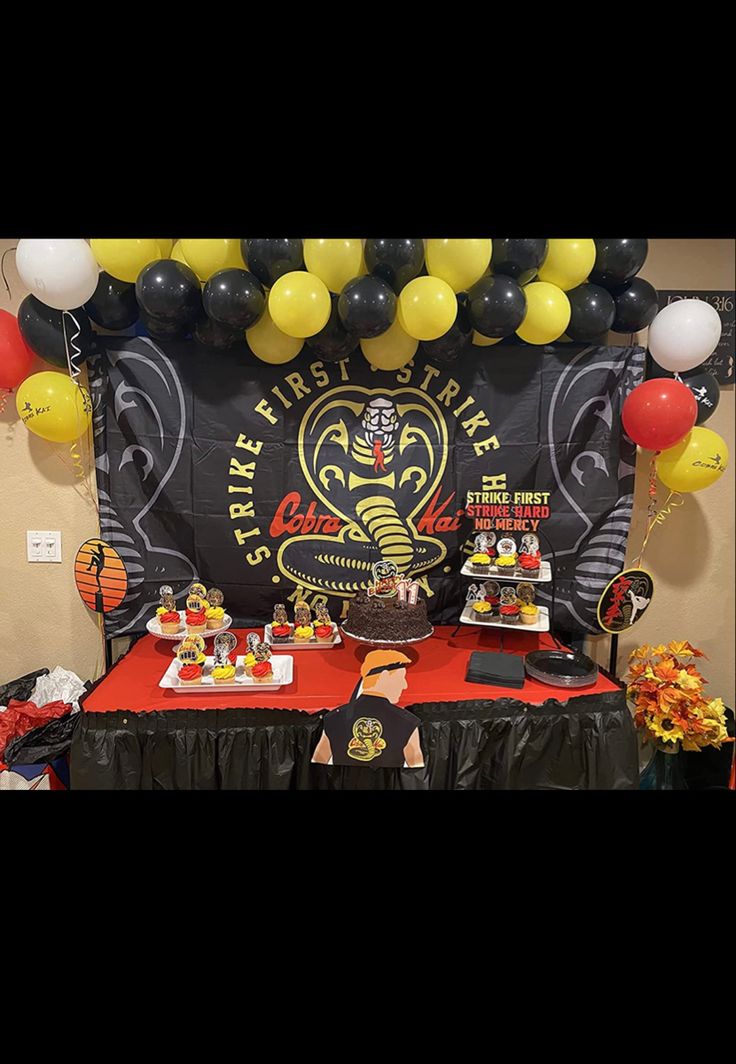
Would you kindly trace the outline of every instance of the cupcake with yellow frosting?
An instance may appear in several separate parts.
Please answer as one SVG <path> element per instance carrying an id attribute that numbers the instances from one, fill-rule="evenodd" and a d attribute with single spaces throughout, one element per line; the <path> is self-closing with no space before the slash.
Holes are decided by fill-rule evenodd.
<path id="1" fill-rule="evenodd" d="M 489 602 L 484 599 L 484 600 L 475 601 L 472 605 L 473 616 L 476 621 L 480 623 L 486 623 L 491 621 L 493 613 L 492 606 Z"/>
<path id="2" fill-rule="evenodd" d="M 216 665 L 212 668 L 211 675 L 215 684 L 228 684 L 233 682 L 235 676 L 236 670 L 234 665 L 227 663 L 228 664 Z"/>
<path id="3" fill-rule="evenodd" d="M 209 606 L 206 610 L 206 627 L 211 630 L 221 628 L 224 622 L 224 608 L 221 606 Z"/>
<path id="4" fill-rule="evenodd" d="M 502 573 L 508 575 L 512 575 L 515 570 L 517 562 L 517 556 L 515 553 L 508 555 L 499 555 L 495 561 L 495 567 Z"/>
<path id="5" fill-rule="evenodd" d="M 256 658 L 254 652 L 247 652 L 244 657 L 244 671 L 246 676 L 251 676 L 253 666 L 256 664 Z"/>
<path id="6" fill-rule="evenodd" d="M 539 608 L 532 603 L 522 603 L 519 608 L 520 616 L 522 624 L 532 625 L 537 622 L 539 615 Z"/>
<path id="7" fill-rule="evenodd" d="M 485 552 L 477 552 L 470 557 L 470 567 L 473 572 L 482 575 L 488 573 L 491 562 L 491 558 L 489 554 Z"/>
<path id="8" fill-rule="evenodd" d="M 310 641 L 314 635 L 314 629 L 312 625 L 299 625 L 294 628 L 294 640 L 298 643 L 305 643 Z"/>

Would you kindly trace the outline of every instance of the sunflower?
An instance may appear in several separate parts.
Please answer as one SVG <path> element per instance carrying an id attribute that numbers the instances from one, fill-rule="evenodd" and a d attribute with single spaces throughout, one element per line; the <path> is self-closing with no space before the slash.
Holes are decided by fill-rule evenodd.
<path id="1" fill-rule="evenodd" d="M 684 734 L 681 728 L 669 717 L 662 717 L 660 718 L 651 718 L 649 725 L 649 729 L 654 736 L 662 741 L 676 743 L 684 738 Z"/>

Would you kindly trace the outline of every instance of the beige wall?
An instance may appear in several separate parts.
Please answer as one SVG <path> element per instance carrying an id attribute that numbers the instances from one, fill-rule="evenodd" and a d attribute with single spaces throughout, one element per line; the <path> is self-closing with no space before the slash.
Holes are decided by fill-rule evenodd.
<path id="1" fill-rule="evenodd" d="M 34 437 L 18 422 L 12 396 L 4 414 L 0 415 L 3 491 L 0 513 L 0 585 L 6 610 L 12 603 L 30 604 L 29 615 L 36 618 L 24 639 L 4 636 L 0 660 L 0 682 L 42 666 L 60 664 L 77 672 L 84 679 L 97 678 L 102 668 L 102 647 L 96 619 L 83 605 L 73 586 L 72 567 L 75 551 L 83 540 L 98 533 L 97 516 L 69 468 L 68 448 L 54 446 Z M 652 536 L 645 561 L 656 581 L 655 601 L 641 622 L 620 640 L 619 671 L 623 669 L 628 652 L 638 644 L 686 637 L 710 657 L 702 666 L 714 695 L 720 694 L 729 705 L 734 706 L 734 468 L 736 464 L 733 387 L 722 388 L 720 406 L 707 425 L 725 437 L 731 456 L 731 468 L 717 484 L 692 496 Z M 649 258 L 641 274 L 658 288 L 734 289 L 734 240 L 651 240 Z M 63 564 L 27 564 L 25 531 L 30 528 L 62 530 Z M 630 537 L 629 561 L 635 559 L 642 538 L 646 509 L 648 454 L 639 454 L 635 514 Z M 8 254 L 5 266 L 13 297 L 0 290 L 0 306 L 14 312 L 25 294 L 14 269 L 14 257 Z M 593 654 L 604 665 L 608 659 L 608 637 L 590 639 Z M 0 253 L 18 241 L 1 240 Z M 32 371 L 51 368 L 39 360 Z"/>

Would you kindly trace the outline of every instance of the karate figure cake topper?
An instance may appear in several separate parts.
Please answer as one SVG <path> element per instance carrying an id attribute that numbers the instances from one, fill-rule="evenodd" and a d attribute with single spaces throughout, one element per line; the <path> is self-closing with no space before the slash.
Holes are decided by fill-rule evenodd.
<path id="1" fill-rule="evenodd" d="M 501 605 L 515 605 L 517 597 L 515 586 L 507 585 L 500 590 L 500 601 Z"/>
<path id="2" fill-rule="evenodd" d="M 510 537 L 504 537 L 498 541 L 498 553 L 503 556 L 511 556 L 516 554 L 517 550 L 515 540 Z"/>
<path id="3" fill-rule="evenodd" d="M 223 666 L 229 664 L 229 655 L 237 645 L 237 639 L 234 634 L 228 631 L 220 634 L 215 637 L 214 644 L 214 666 Z"/>
<path id="4" fill-rule="evenodd" d="M 535 590 L 531 583 L 524 582 L 517 584 L 516 593 L 518 600 L 526 604 L 533 604 L 535 597 Z"/>
<path id="5" fill-rule="evenodd" d="M 194 594 L 198 595 L 205 600 L 207 593 L 205 585 L 199 582 L 193 582 L 189 589 L 189 594 Z"/>
<path id="6" fill-rule="evenodd" d="M 207 591 L 206 598 L 209 606 L 214 607 L 222 606 L 224 599 L 224 593 L 218 588 L 213 587 Z"/>
<path id="7" fill-rule="evenodd" d="M 521 541 L 520 552 L 523 553 L 535 555 L 539 550 L 539 539 L 534 533 L 525 533 Z"/>

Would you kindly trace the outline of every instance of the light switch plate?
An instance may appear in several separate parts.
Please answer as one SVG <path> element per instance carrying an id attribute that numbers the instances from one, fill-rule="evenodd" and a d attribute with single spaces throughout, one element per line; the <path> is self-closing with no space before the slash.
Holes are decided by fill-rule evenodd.
<path id="1" fill-rule="evenodd" d="M 61 563 L 61 531 L 29 531 L 27 533 L 27 561 L 32 562 L 48 562 Z"/>

